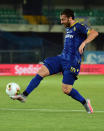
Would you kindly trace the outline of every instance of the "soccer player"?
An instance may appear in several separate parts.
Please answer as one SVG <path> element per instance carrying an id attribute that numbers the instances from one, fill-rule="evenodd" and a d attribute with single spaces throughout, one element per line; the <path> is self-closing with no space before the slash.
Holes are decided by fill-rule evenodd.
<path id="1" fill-rule="evenodd" d="M 77 78 L 78 73 L 79 75 L 81 60 L 81 56 L 84 50 L 84 48 L 86 45 L 87 44 L 93 40 L 98 36 L 98 32 L 93 29 L 90 29 L 81 24 L 74 19 L 74 14 L 73 10 L 69 9 L 66 9 L 62 11 L 60 15 L 61 24 L 63 24 L 66 29 L 66 33 L 64 43 L 64 49 L 63 49 L 61 54 L 55 57 L 50 57 L 44 60 L 44 63 L 39 71 L 36 75 L 30 82 L 26 89 L 25 90 L 22 94 L 16 96 L 12 96 L 12 99 L 22 101 L 20 102 L 25 102 L 25 101 L 27 97 L 39 84 L 43 79 L 44 77 L 61 72 L 62 72 L 63 77 L 62 84 L 62 89 L 65 94 L 80 102 L 85 108 L 88 113 L 93 113 L 93 110 L 89 99 L 85 99 L 75 88 L 72 88 L 74 83 Z"/>

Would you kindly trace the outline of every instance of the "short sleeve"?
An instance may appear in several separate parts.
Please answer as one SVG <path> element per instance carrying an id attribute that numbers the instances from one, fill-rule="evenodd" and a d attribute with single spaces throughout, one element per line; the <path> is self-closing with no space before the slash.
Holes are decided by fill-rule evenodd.
<path id="1" fill-rule="evenodd" d="M 91 29 L 91 28 L 86 25 L 79 24 L 77 27 L 78 32 L 82 34 L 88 35 Z"/>

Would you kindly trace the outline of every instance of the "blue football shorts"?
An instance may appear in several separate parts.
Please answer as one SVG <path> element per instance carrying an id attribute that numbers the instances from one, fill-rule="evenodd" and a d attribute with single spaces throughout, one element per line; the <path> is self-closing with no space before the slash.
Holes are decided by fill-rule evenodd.
<path id="1" fill-rule="evenodd" d="M 62 72 L 63 76 L 63 80 L 62 81 L 64 84 L 73 85 L 75 81 L 76 79 L 77 81 L 77 76 L 79 73 L 80 68 L 80 64 L 77 65 L 77 67 L 73 66 L 69 63 L 69 61 L 64 60 L 59 56 L 55 56 L 57 57 L 50 57 L 44 60 L 44 64 L 48 69 L 50 73 L 50 75 L 56 74 L 60 72 Z"/>

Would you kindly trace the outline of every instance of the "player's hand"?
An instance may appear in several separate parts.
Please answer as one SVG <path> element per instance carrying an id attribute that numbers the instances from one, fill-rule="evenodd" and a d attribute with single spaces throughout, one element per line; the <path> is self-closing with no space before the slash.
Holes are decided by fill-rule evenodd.
<path id="1" fill-rule="evenodd" d="M 80 54 L 82 54 L 84 50 L 85 45 L 86 45 L 84 41 L 80 46 L 79 49 Z"/>

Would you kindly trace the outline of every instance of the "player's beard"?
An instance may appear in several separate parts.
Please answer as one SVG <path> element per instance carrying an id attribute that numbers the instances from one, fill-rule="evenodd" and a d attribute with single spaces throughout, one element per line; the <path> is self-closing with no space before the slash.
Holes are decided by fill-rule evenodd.
<path id="1" fill-rule="evenodd" d="M 68 21 L 65 25 L 64 23 L 64 27 L 66 28 L 71 26 L 71 25 Z"/>

